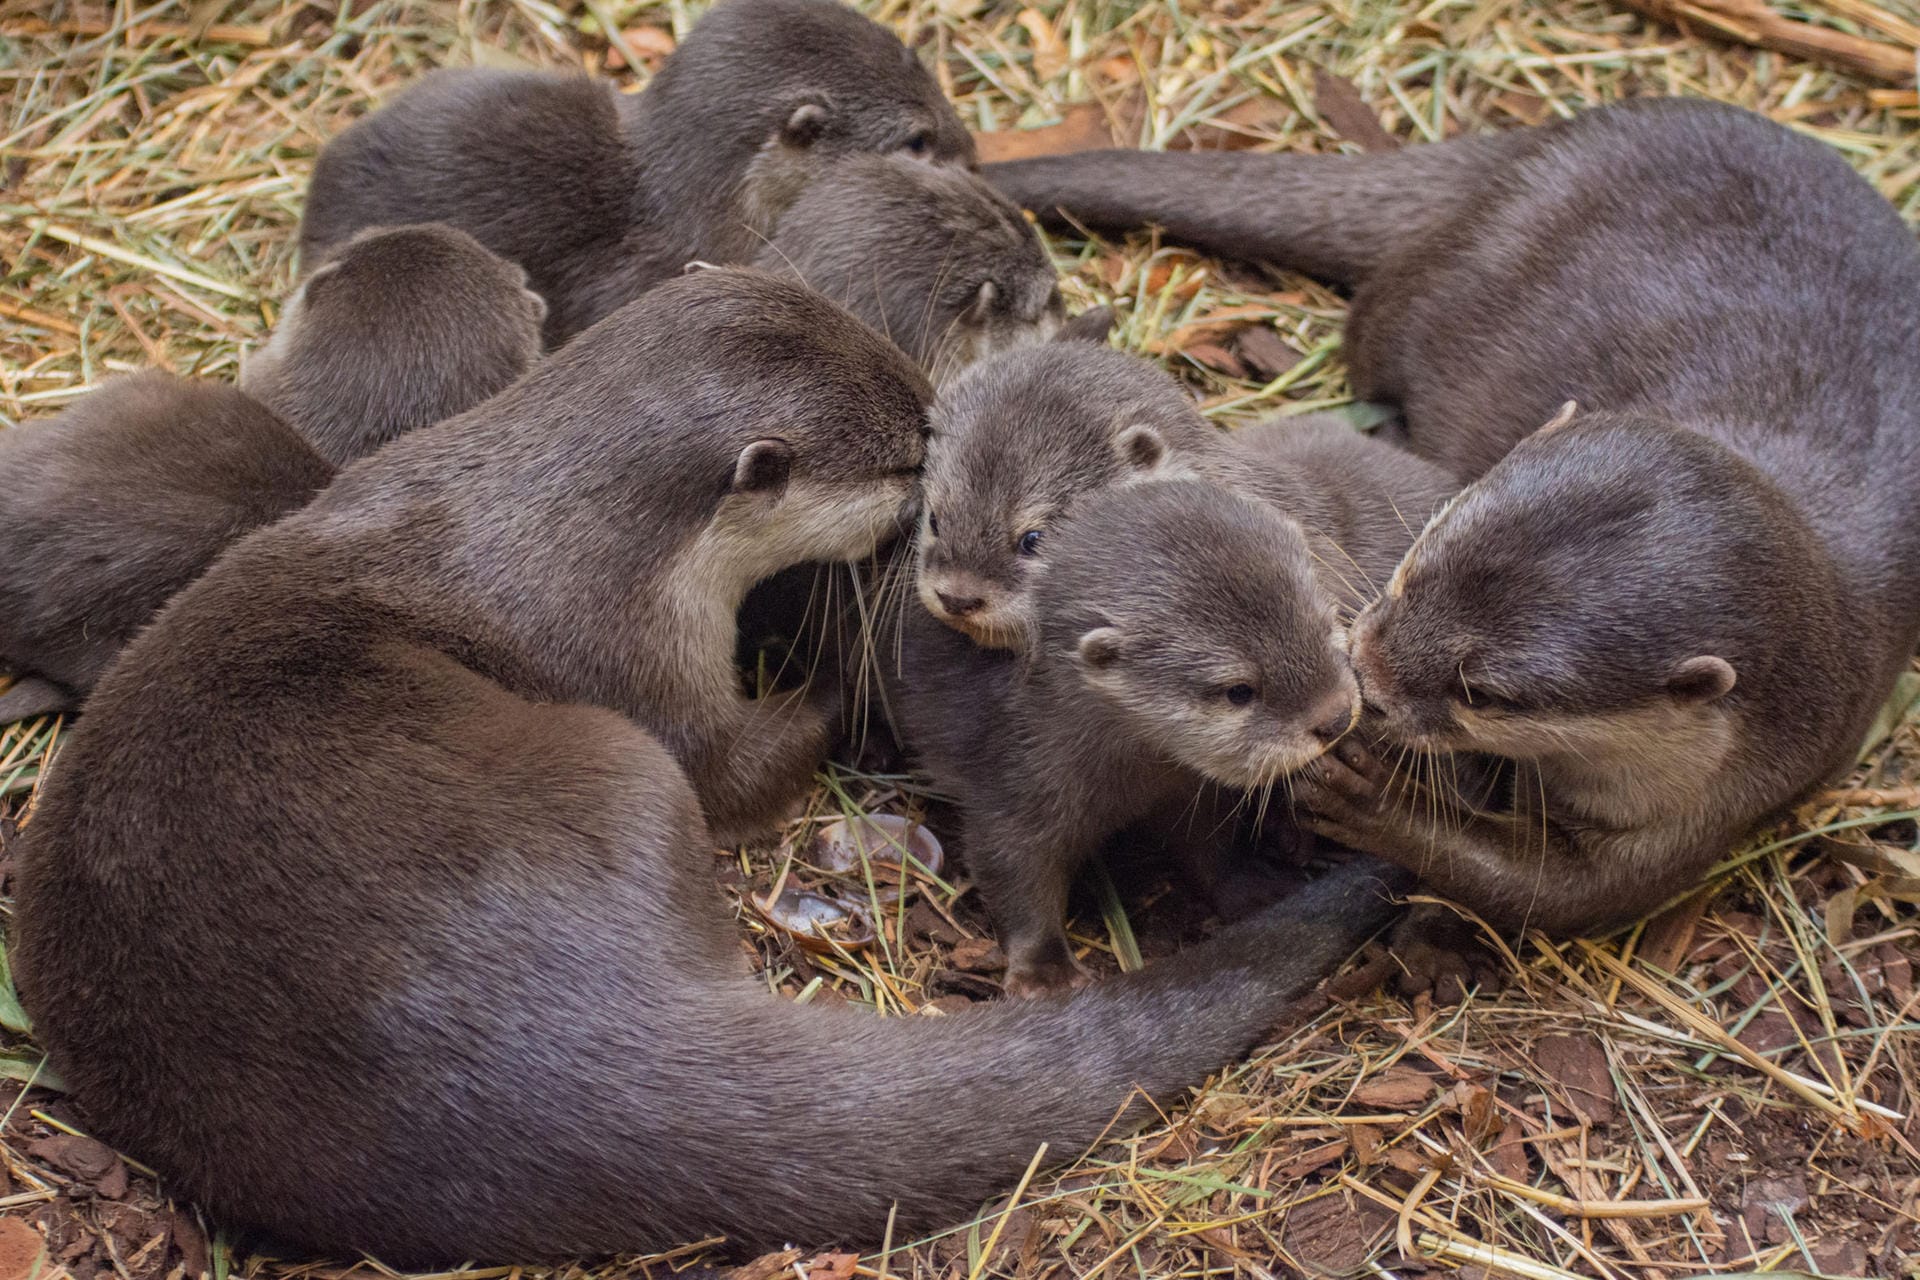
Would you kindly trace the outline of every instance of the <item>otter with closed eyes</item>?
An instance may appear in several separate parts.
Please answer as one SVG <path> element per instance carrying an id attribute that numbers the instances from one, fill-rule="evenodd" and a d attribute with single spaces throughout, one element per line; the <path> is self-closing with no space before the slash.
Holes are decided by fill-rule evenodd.
<path id="1" fill-rule="evenodd" d="M 1421 794 L 1349 743 L 1306 791 L 1320 831 L 1402 862 L 1498 924 L 1574 932 L 1633 918 L 1693 884 L 1715 858 L 1852 763 L 1860 738 L 1920 639 L 1920 359 L 1920 250 L 1899 215 L 1831 149 L 1743 110 L 1700 101 L 1648 100 L 1601 108 L 1543 127 L 1366 157 L 1085 155 L 996 166 L 993 179 L 1029 206 L 1112 229 L 1154 222 L 1201 246 L 1317 271 L 1358 284 L 1346 343 L 1359 392 L 1401 408 L 1412 448 L 1475 481 L 1413 547 L 1390 589 L 1353 627 L 1353 657 L 1363 693 L 1389 736 L 1421 752 L 1483 752 L 1509 760 L 1510 802 L 1491 811 Z"/>
<path id="2" fill-rule="evenodd" d="M 310 269 L 353 234 L 369 226 L 434 221 L 459 227 L 525 269 L 551 308 L 545 331 L 549 346 L 557 346 L 691 261 L 750 262 L 789 205 L 826 161 L 853 153 L 901 153 L 935 164 L 971 167 L 974 145 L 930 74 L 891 32 L 834 0 L 723 0 L 701 20 L 640 95 L 620 95 L 609 84 L 581 76 L 475 68 L 437 70 L 326 144 L 315 166 L 301 227 L 302 262 Z"/>
<path id="3" fill-rule="evenodd" d="M 349 472 L 311 508 L 242 542 L 164 613 L 102 684 L 23 833 L 12 954 L 40 1036 L 92 1125 L 222 1220 L 326 1253 L 416 1268 L 647 1252 L 718 1235 L 743 1250 L 796 1241 L 860 1244 L 954 1220 L 1018 1177 L 1043 1141 L 1065 1157 L 1200 1081 L 1255 1043 L 1291 1000 L 1390 914 L 1375 870 L 1353 866 L 1183 955 L 1065 1000 L 987 1007 L 953 1018 L 887 1018 L 778 1000 L 751 974 L 711 877 L 714 760 L 686 748 L 702 732 L 723 752 L 761 753 L 780 716 L 755 724 L 693 688 L 666 707 L 648 663 L 708 673 L 724 689 L 727 595 L 780 559 L 858 554 L 910 494 L 929 387 L 896 349 L 812 292 L 753 272 L 709 271 L 660 286 L 476 412 L 400 440 Z"/>

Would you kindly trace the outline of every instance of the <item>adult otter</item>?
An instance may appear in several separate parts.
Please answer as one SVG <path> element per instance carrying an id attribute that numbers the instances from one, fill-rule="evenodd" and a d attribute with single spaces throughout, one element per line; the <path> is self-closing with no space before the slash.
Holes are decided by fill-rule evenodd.
<path id="1" fill-rule="evenodd" d="M 465 229 L 495 252 L 523 266 L 550 307 L 546 340 L 556 346 L 694 259 L 726 264 L 749 261 L 822 160 L 855 152 L 903 152 L 935 163 L 972 166 L 974 145 L 932 77 L 892 33 L 834 0 L 723 0 L 704 17 L 641 94 L 630 98 L 583 76 L 484 69 L 435 71 L 327 144 L 316 161 L 301 229 L 302 261 L 310 268 L 367 226 L 437 221 Z"/>
<path id="2" fill-rule="evenodd" d="M 299 288 L 265 349 L 248 361 L 242 391 L 150 371 L 110 380 L 49 422 L 13 429 L 0 440 L 0 667 L 21 677 L 0 698 L 0 723 L 73 709 L 135 632 L 237 538 L 306 504 L 347 463 L 399 433 L 463 411 L 505 387 L 537 358 L 542 307 L 517 268 L 491 255 L 465 234 L 439 226 L 365 233 Z"/>
<path id="3" fill-rule="evenodd" d="M 1745 111 L 1701 101 L 1651 100 L 1601 108 L 1540 128 L 1362 158 L 1089 155 L 996 166 L 993 178 L 1025 202 L 1111 227 L 1160 220 L 1194 242 L 1358 281 L 1347 344 L 1360 394 L 1402 407 L 1412 447 L 1477 481 L 1415 546 L 1392 590 L 1353 629 L 1353 655 L 1364 693 L 1390 733 L 1419 750 L 1484 751 L 1519 762 L 1510 815 L 1408 798 L 1353 746 L 1351 770 L 1326 760 L 1322 785 L 1303 790 L 1326 833 L 1401 861 L 1498 923 L 1576 932 L 1638 915 L 1694 881 L 1728 847 L 1850 764 L 1860 737 L 1920 638 L 1920 506 L 1920 251 L 1896 212 L 1830 149 Z M 1528 440 L 1568 400 L 1581 412 Z"/>
<path id="4" fill-rule="evenodd" d="M 347 472 L 314 506 L 237 546 L 139 638 L 99 688 L 23 836 L 15 960 L 40 1035 L 95 1125 L 220 1216 L 317 1249 L 417 1267 L 642 1251 L 721 1233 L 749 1248 L 795 1239 L 873 1241 L 897 1208 L 903 1229 L 958 1215 L 1018 1175 L 1042 1140 L 1064 1155 L 1242 1053 L 1295 993 L 1387 914 L 1375 881 L 1358 868 L 1155 969 L 1056 1002 L 987 1008 L 953 1019 L 886 1019 L 777 1001 L 752 979 L 708 874 L 712 836 L 672 753 L 635 722 L 654 715 L 648 663 L 704 664 L 687 618 L 780 557 L 846 555 L 867 546 L 907 493 L 920 452 L 925 382 L 895 349 L 813 293 L 754 273 L 710 271 L 666 284 L 622 310 L 478 412 L 404 438 Z M 772 716 L 718 742 L 748 753 L 781 728 Z"/>

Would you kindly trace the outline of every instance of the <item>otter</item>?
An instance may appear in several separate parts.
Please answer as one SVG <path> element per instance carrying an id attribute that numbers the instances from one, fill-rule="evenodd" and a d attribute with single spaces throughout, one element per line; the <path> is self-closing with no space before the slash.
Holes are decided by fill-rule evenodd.
<path id="1" fill-rule="evenodd" d="M 484 69 L 437 70 L 324 145 L 315 165 L 300 233 L 302 262 L 311 268 L 356 232 L 373 225 L 438 221 L 467 230 L 491 250 L 523 266 L 550 308 L 544 336 L 555 347 L 691 261 L 748 263 L 822 161 L 855 152 L 901 153 L 935 164 L 973 166 L 973 142 L 929 73 L 892 33 L 834 0 L 723 0 L 703 18 L 640 95 L 620 95 L 607 83 L 576 75 Z"/>
<path id="2" fill-rule="evenodd" d="M 0 698 L 0 724 L 74 709 L 134 633 L 232 542 L 306 504 L 343 465 L 403 431 L 461 412 L 502 389 L 536 360 L 542 304 L 524 286 L 523 274 L 456 230 L 424 226 L 366 233 L 298 288 L 264 350 L 248 361 L 240 390 L 151 371 L 109 380 L 51 421 L 0 434 L 0 667 L 19 677 Z"/>
<path id="3" fill-rule="evenodd" d="M 281 313 L 269 342 L 246 358 L 239 386 L 300 433 L 334 467 L 345 465 L 402 433 L 455 416 L 506 387 L 537 361 L 546 307 L 521 268 L 494 255 L 464 232 L 438 224 L 363 231 L 301 282 Z"/>
<path id="4" fill-rule="evenodd" d="M 1103 153 L 995 167 L 993 179 L 1024 202 L 1111 227 L 1162 220 L 1194 243 L 1331 274 L 1358 284 L 1346 341 L 1359 394 L 1400 407 L 1411 447 L 1474 482 L 1414 545 L 1386 595 L 1357 619 L 1351 644 L 1363 694 L 1389 736 L 1417 752 L 1481 751 L 1508 761 L 1509 804 L 1496 812 L 1405 792 L 1356 740 L 1301 787 L 1322 832 L 1409 865 L 1497 925 L 1575 933 L 1636 918 L 1695 882 L 1715 858 L 1850 765 L 1860 738 L 1920 639 L 1920 507 L 1920 250 L 1896 211 L 1829 148 L 1748 112 L 1710 102 L 1654 99 L 1599 108 L 1538 128 L 1366 157 L 1159 157 Z"/>
<path id="5" fill-rule="evenodd" d="M 952 1018 L 888 1018 L 779 1000 L 752 976 L 710 874 L 709 799 L 681 772 L 690 735 L 705 731 L 743 774 L 787 712 L 750 717 L 691 688 L 676 707 L 688 725 L 663 724 L 649 666 L 708 669 L 703 629 L 755 570 L 783 558 L 860 552 L 908 495 L 922 446 L 924 378 L 877 334 L 791 281 L 719 270 L 669 282 L 604 321 L 486 407 L 405 437 L 350 469 L 311 507 L 237 545 L 128 648 L 61 755 L 21 842 L 14 961 L 40 1036 L 94 1127 L 220 1218 L 332 1256 L 368 1254 L 409 1269 L 644 1252 L 721 1234 L 742 1250 L 796 1240 L 864 1244 L 960 1216 L 1020 1175 L 1042 1141 L 1063 1158 L 1246 1052 L 1301 990 L 1390 915 L 1378 868 L 1356 865 L 1172 960 L 1062 1000 L 983 1008 Z"/>
<path id="6" fill-rule="evenodd" d="M 1056 271 L 1036 231 L 1019 208 L 971 172 L 938 168 L 894 155 L 855 154 L 827 163 L 780 217 L 776 231 L 754 261 L 765 270 L 787 269 L 892 339 L 938 382 L 999 350 L 1053 338 L 1065 324 Z"/>

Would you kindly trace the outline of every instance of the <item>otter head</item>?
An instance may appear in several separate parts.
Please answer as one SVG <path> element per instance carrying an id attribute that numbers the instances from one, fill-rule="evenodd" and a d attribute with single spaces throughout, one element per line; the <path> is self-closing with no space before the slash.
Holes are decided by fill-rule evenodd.
<path id="1" fill-rule="evenodd" d="M 1658 768 L 1668 747 L 1693 757 L 1679 763 L 1704 775 L 1727 745 L 1729 720 L 1748 682 L 1772 677 L 1764 667 L 1789 600 L 1830 580 L 1803 521 L 1768 478 L 1720 444 L 1674 425 L 1614 414 L 1564 414 L 1528 440 L 1435 516 L 1413 545 L 1384 592 L 1353 624 L 1350 649 L 1364 699 L 1388 735 L 1416 747 L 1477 750 L 1522 759 L 1625 760 Z"/>
<path id="2" fill-rule="evenodd" d="M 737 221 L 761 235 L 770 234 L 780 215 L 828 161 L 853 154 L 890 154 L 934 165 L 975 166 L 975 144 L 932 75 L 892 32 L 834 0 L 723 0 L 699 22 L 641 96 L 639 133 L 673 137 L 680 142 L 682 187 L 706 174 L 729 189 L 708 194 L 731 201 Z M 706 257 L 750 257 L 751 245 L 740 255 L 704 249 Z"/>
<path id="3" fill-rule="evenodd" d="M 758 266 L 793 272 L 893 339 L 940 382 L 986 354 L 1052 337 L 1065 322 L 1056 273 L 1037 234 L 1020 209 L 972 173 L 953 168 L 936 168 L 897 156 L 858 155 L 829 163 L 781 217 L 773 238 L 758 256 Z"/>
<path id="4" fill-rule="evenodd" d="M 986 647 L 1024 648 L 1031 628 L 1033 590 L 1048 569 L 1050 528 L 1085 494 L 1106 488 L 1191 474 L 1198 459 L 1221 446 L 1219 431 L 1202 419 L 1177 383 L 1149 362 L 1103 346 L 1074 342 L 1021 348 L 976 363 L 945 386 L 934 407 L 918 534 L 917 583 L 919 598 L 933 615 Z"/>
<path id="5" fill-rule="evenodd" d="M 746 269 L 707 269 L 664 283 L 624 310 L 646 317 L 652 342 L 644 357 L 673 438 L 658 440 L 645 465 L 656 470 L 656 488 L 673 490 L 681 502 L 713 503 L 707 534 L 718 564 L 743 587 L 801 561 L 852 560 L 869 554 L 899 523 L 913 496 L 925 446 L 929 383 L 896 347 L 835 304 L 792 280 Z M 599 340 L 603 330 L 616 331 L 622 312 L 575 340 L 587 344 L 579 359 L 611 363 Z"/>
<path id="6" fill-rule="evenodd" d="M 1359 703 L 1333 601 L 1319 586 L 1303 530 L 1273 508 L 1197 480 L 1174 480 L 1113 489 L 1086 497 L 1054 533 L 1054 561 L 1038 594 L 1038 661 L 1070 668 L 1086 687 L 1184 766 L 1225 785 L 1258 789 L 1305 765 L 1359 721 Z"/>
<path id="7" fill-rule="evenodd" d="M 313 270 L 290 298 L 269 341 L 246 360 L 239 385 L 299 432 L 329 461 L 340 467 L 406 431 L 454 417 L 505 389 L 539 359 L 546 303 L 528 287 L 523 269 L 493 254 L 463 231 L 434 224 L 364 230 Z"/>

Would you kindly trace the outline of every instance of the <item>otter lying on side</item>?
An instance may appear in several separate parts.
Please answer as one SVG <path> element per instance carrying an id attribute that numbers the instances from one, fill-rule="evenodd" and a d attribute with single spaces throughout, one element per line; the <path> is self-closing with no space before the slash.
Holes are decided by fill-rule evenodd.
<path id="1" fill-rule="evenodd" d="M 1356 867 L 1170 961 L 1061 1001 L 987 1007 L 955 1018 L 884 1018 L 779 1001 L 753 980 L 710 878 L 711 834 L 675 758 L 712 766 L 689 742 L 757 753 L 781 724 L 734 714 L 724 696 L 691 686 L 666 706 L 650 664 L 708 672 L 706 615 L 783 558 L 849 556 L 868 548 L 909 492 L 921 449 L 926 382 L 894 348 L 812 292 L 752 272 L 708 271 L 668 283 L 611 317 L 487 407 L 400 440 L 346 473 L 310 508 L 236 546 L 142 635 L 101 685 L 22 835 L 15 959 L 37 1031 L 96 1128 L 221 1218 L 313 1249 L 416 1267 L 644 1252 L 719 1233 L 746 1249 L 792 1241 L 864 1242 L 949 1219 L 1015 1179 L 1043 1141 L 1063 1157 L 1242 1054 L 1294 996 L 1388 915 L 1378 880 Z"/>
<path id="2" fill-rule="evenodd" d="M 619 95 L 609 83 L 555 73 L 470 69 L 437 70 L 326 144 L 315 165 L 301 227 L 302 261 L 310 270 L 355 233 L 370 226 L 433 221 L 459 227 L 525 269 L 551 309 L 544 332 L 554 347 L 692 261 L 749 262 L 822 161 L 853 153 L 900 153 L 934 163 L 971 167 L 973 142 L 929 73 L 891 32 L 833 0 L 723 0 L 703 18 L 640 95 Z"/>
<path id="3" fill-rule="evenodd" d="M 543 304 L 525 288 L 524 274 L 456 230 L 420 226 L 364 234 L 300 287 L 285 309 L 271 341 L 248 361 L 240 390 L 149 371 L 110 380 L 52 420 L 0 433 L 0 668 L 20 677 L 0 698 L 0 724 L 74 708 L 134 633 L 235 539 L 308 503 L 342 465 L 400 433 L 465 410 L 504 388 L 537 358 Z"/>
<path id="4" fill-rule="evenodd" d="M 1302 791 L 1322 832 L 1404 863 L 1498 924 L 1575 932 L 1634 917 L 1686 887 L 1733 844 L 1850 765 L 1862 735 L 1920 638 L 1920 248 L 1895 211 L 1830 149 L 1742 110 L 1699 101 L 1647 100 L 1598 109 L 1544 127 L 1367 157 L 1160 156 L 1106 152 L 993 166 L 992 179 L 1029 206 L 1109 228 L 1158 222 L 1193 242 L 1358 282 L 1347 345 L 1359 394 L 1402 407 L 1412 448 L 1476 481 L 1412 548 L 1391 589 L 1353 627 L 1353 663 L 1383 729 L 1415 751 L 1485 751 L 1517 762 L 1508 812 L 1489 813 L 1406 791 L 1354 745 Z M 1568 400 L 1579 412 L 1538 433 Z"/>

